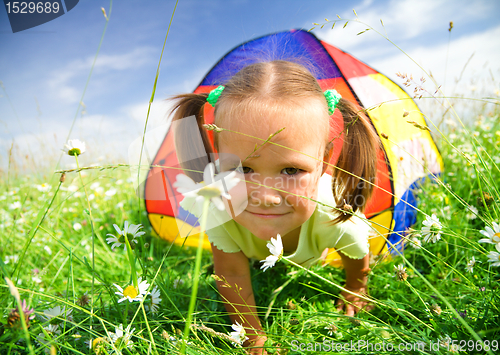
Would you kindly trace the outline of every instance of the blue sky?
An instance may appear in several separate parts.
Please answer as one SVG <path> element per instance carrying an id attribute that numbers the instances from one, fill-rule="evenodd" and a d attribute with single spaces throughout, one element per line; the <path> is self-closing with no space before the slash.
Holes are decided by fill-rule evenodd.
<path id="1" fill-rule="evenodd" d="M 350 53 L 401 84 L 395 73 L 404 71 L 420 78 L 422 70 L 405 55 L 410 56 L 438 82 L 448 94 L 458 92 L 468 97 L 490 97 L 498 95 L 500 70 L 500 2 L 488 0 L 463 1 L 458 0 L 310 1 L 275 1 L 245 0 L 225 1 L 179 0 L 165 48 L 155 99 L 148 129 L 153 129 L 165 123 L 164 114 L 169 106 L 162 99 L 174 94 L 192 91 L 207 72 L 223 54 L 244 41 L 273 32 L 295 28 L 311 28 L 313 22 L 323 23 L 325 17 L 333 21 L 339 15 L 343 18 L 355 20 L 354 8 L 362 24 L 352 20 L 345 29 L 337 25 L 333 31 L 329 26 L 313 31 L 320 38 Z M 66 139 L 78 106 L 105 23 L 101 7 L 109 11 L 110 0 L 80 0 L 79 4 L 68 13 L 46 24 L 15 34 L 11 32 L 5 8 L 0 6 L 0 78 L 6 90 L 0 90 L 0 168 L 6 169 L 9 149 L 14 141 L 13 157 L 20 164 L 27 154 L 34 167 L 53 166 Z M 87 142 L 89 152 L 82 156 L 84 165 L 109 161 L 126 162 L 128 146 L 143 132 L 147 108 L 163 43 L 175 4 L 173 0 L 159 1 L 120 0 L 114 1 L 106 34 L 83 102 L 85 106 L 85 114 L 79 114 L 70 138 L 79 138 Z M 375 31 L 369 31 L 361 35 L 355 35 L 366 28 L 366 24 L 388 36 L 404 53 Z M 448 31 L 450 21 L 455 22 L 452 31 Z M 428 79 L 429 90 L 435 90 Z M 461 76 L 458 85 L 454 80 Z"/>

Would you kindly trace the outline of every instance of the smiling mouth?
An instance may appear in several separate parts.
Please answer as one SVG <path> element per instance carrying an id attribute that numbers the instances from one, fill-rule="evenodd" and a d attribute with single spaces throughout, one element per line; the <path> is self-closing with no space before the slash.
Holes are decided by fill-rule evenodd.
<path id="1" fill-rule="evenodd" d="M 247 212 L 257 217 L 264 218 L 277 218 L 285 215 L 288 213 L 278 214 L 268 214 L 256 213 L 248 211 Z"/>

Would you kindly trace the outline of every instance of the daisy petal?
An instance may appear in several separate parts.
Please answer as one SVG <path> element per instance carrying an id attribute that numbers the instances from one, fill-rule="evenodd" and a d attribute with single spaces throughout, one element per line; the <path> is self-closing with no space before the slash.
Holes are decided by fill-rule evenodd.
<path id="1" fill-rule="evenodd" d="M 114 227 L 118 234 L 121 235 L 122 233 L 122 232 L 118 226 L 119 225 L 113 224 Z"/>
<path id="2" fill-rule="evenodd" d="M 204 183 L 207 185 L 211 184 L 214 182 L 215 168 L 213 163 L 209 163 L 205 168 L 203 174 Z"/>
<path id="3" fill-rule="evenodd" d="M 215 206 L 218 210 L 223 211 L 225 208 L 225 206 L 223 202 L 220 198 L 212 198 L 211 201 Z"/>

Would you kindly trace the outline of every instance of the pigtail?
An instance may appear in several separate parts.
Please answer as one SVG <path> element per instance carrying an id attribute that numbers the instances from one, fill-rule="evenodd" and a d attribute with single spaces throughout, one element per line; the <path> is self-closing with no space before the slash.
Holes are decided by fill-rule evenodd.
<path id="1" fill-rule="evenodd" d="M 334 169 L 333 176 L 333 193 L 336 199 L 337 208 L 350 212 L 363 211 L 373 191 L 377 169 L 377 156 L 380 145 L 380 141 L 376 132 L 363 112 L 351 102 L 345 99 L 341 99 L 337 107 L 342 114 L 344 122 L 344 140 L 338 161 L 336 165 L 339 169 Z M 351 217 L 350 213 L 342 213 L 332 222 L 337 223 L 345 221 Z"/>
<path id="2" fill-rule="evenodd" d="M 174 143 L 178 159 L 182 168 L 184 169 L 186 174 L 196 182 L 201 182 L 203 179 L 203 171 L 208 162 L 211 162 L 214 152 L 206 130 L 203 126 L 204 122 L 204 106 L 207 102 L 208 93 L 201 93 L 197 94 L 184 94 L 178 95 L 172 98 L 176 103 L 170 114 L 174 114 L 173 118 L 173 122 L 192 116 L 196 116 L 196 123 L 202 139 L 202 145 L 197 139 L 193 139 L 193 129 L 192 125 L 186 124 L 177 125 L 174 133 L 175 141 Z M 193 157 L 199 157 L 194 160 Z"/>

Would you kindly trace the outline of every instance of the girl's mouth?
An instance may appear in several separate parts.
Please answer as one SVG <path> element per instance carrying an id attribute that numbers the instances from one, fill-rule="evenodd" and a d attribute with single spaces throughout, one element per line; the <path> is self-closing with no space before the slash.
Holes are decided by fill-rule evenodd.
<path id="1" fill-rule="evenodd" d="M 257 217 L 262 218 L 270 219 L 274 218 L 278 218 L 288 213 L 279 214 L 263 213 L 256 213 L 248 211 L 247 212 Z"/>

